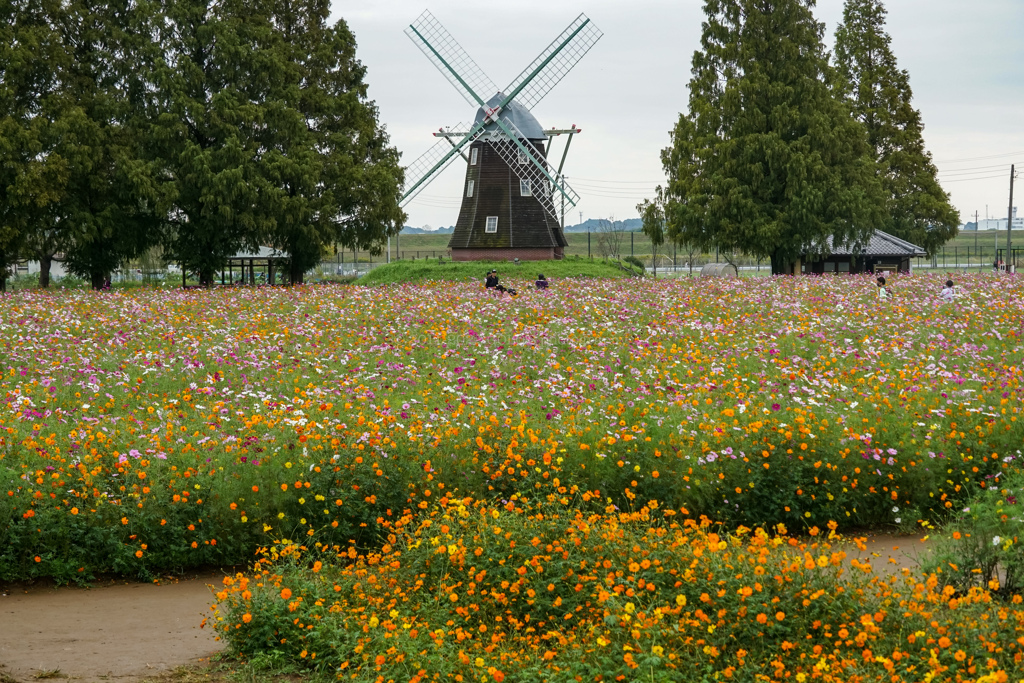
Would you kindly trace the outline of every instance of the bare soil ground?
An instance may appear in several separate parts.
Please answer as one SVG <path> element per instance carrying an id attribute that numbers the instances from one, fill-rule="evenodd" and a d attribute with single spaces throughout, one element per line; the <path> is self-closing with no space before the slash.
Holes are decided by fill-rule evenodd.
<path id="1" fill-rule="evenodd" d="M 207 584 L 219 585 L 222 574 L 210 574 L 201 577 L 150 584 L 121 582 L 104 584 L 91 588 L 7 588 L 0 596 L 0 683 L 20 682 L 48 678 L 67 678 L 89 683 L 96 681 L 132 683 L 184 666 L 195 665 L 222 649 L 211 628 L 200 628 L 203 617 L 211 614 L 209 609 L 215 600 Z"/>
<path id="2" fill-rule="evenodd" d="M 222 649 L 211 628 L 199 628 L 214 599 L 208 585 L 220 586 L 221 572 L 199 577 L 152 584 L 117 582 L 89 588 L 9 588 L 0 593 L 0 683 L 20 683 L 47 678 L 62 678 L 90 683 L 102 681 L 121 683 L 189 683 L 225 681 L 232 677 L 223 668 L 209 667 L 209 658 Z M 842 545 L 849 557 L 870 563 L 876 573 L 885 574 L 916 567 L 918 559 L 928 552 L 928 545 L 921 536 L 869 535 L 863 552 L 851 541 Z"/>

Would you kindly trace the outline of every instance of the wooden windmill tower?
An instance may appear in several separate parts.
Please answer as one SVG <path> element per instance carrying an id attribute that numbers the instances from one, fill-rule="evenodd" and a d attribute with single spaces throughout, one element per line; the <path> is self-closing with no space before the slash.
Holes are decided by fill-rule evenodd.
<path id="1" fill-rule="evenodd" d="M 506 88 L 501 92 L 435 18 L 425 11 L 405 32 L 469 103 L 478 107 L 473 124 L 444 129 L 434 135 L 442 139 L 406 168 L 407 189 L 401 203 L 409 201 L 459 156 L 467 162 L 461 209 L 449 247 L 453 260 L 535 260 L 561 258 L 566 243 L 558 213 L 575 206 L 579 198 L 560 175 L 572 136 L 581 131 L 577 128 L 544 130 L 529 111 L 571 70 L 603 34 L 582 13 Z M 553 136 L 568 135 L 557 170 L 547 161 Z"/>

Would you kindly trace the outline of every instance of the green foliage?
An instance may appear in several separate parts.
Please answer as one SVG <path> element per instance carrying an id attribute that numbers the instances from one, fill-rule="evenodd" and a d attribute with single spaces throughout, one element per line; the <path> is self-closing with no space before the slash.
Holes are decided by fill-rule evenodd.
<path id="1" fill-rule="evenodd" d="M 8 142 L 3 152 L 12 176 L 3 212 L 13 214 L 23 239 L 23 254 L 47 262 L 57 251 L 66 251 L 66 268 L 99 286 L 120 262 L 137 254 L 152 238 L 154 221 L 152 184 L 146 164 L 139 159 L 140 76 L 134 56 L 145 23 L 144 10 L 132 3 L 94 4 L 83 0 L 69 3 L 20 2 L 14 11 L 14 42 L 3 61 L 13 66 L 3 125 Z"/>
<path id="2" fill-rule="evenodd" d="M 167 243 L 169 259 L 180 261 L 205 284 L 235 251 L 268 243 L 291 254 L 291 280 L 301 282 L 302 274 L 318 261 L 326 245 L 336 244 L 363 249 L 379 249 L 383 239 L 405 221 L 398 204 L 402 176 L 396 151 L 377 122 L 377 108 L 366 100 L 365 69 L 355 58 L 355 40 L 343 21 L 328 27 L 329 3 L 318 0 L 303 2 L 215 3 L 204 0 L 165 0 L 159 43 L 163 49 L 154 62 L 155 101 L 154 157 L 163 168 L 173 228 Z"/>
<path id="3" fill-rule="evenodd" d="M 397 150 L 389 146 L 387 135 L 377 121 L 377 108 L 366 99 L 365 69 L 355 57 L 356 40 L 342 19 L 332 26 L 326 24 L 331 6 L 324 0 L 304 0 L 297 2 L 281 1 L 268 3 L 267 54 L 280 78 L 272 79 L 264 99 L 274 104 L 266 109 L 267 125 L 260 157 L 260 208 L 271 220 L 267 240 L 291 255 L 291 280 L 301 281 L 303 273 L 317 263 L 329 245 L 378 251 L 387 235 L 396 234 L 406 219 L 398 204 L 403 175 Z"/>
<path id="4" fill-rule="evenodd" d="M 873 160 L 879 165 L 878 175 L 883 187 L 887 217 L 879 227 L 901 238 L 923 247 L 931 255 L 957 234 L 960 217 L 937 180 L 937 170 L 924 146 L 921 114 L 911 105 L 912 94 L 907 71 L 898 68 L 885 27 L 886 10 L 880 0 L 846 0 L 842 24 L 837 28 L 835 60 L 842 94 L 856 118 L 865 126 Z"/>
<path id="5" fill-rule="evenodd" d="M 665 241 L 665 226 L 664 193 L 660 185 L 657 189 L 657 196 L 655 200 L 645 200 L 636 207 L 641 216 L 642 224 L 642 231 L 650 240 L 652 247 L 652 259 L 655 275 L 657 271 L 657 257 L 658 249 Z"/>
<path id="6" fill-rule="evenodd" d="M 643 271 L 645 267 L 643 262 L 638 258 L 634 256 L 630 255 L 623 258 L 624 262 L 636 267 Z"/>
<path id="7" fill-rule="evenodd" d="M 260 102 L 264 61 L 269 61 L 266 48 L 261 43 L 265 21 L 259 7 L 235 1 L 189 0 L 165 0 L 156 41 L 162 47 L 152 60 L 153 103 L 152 155 L 159 168 L 171 221 L 166 246 L 168 260 L 180 262 L 187 271 L 198 273 L 201 282 L 211 282 L 217 269 L 241 248 L 257 249 L 261 235 L 267 233 L 274 223 L 259 207 L 261 145 L 257 133 L 270 105 Z"/>
<path id="8" fill-rule="evenodd" d="M 670 239 L 703 247 L 740 251 L 772 260 L 773 272 L 784 272 L 800 254 L 821 249 L 829 236 L 839 243 L 865 241 L 880 219 L 880 190 L 867 149 L 864 130 L 832 92 L 832 74 L 822 42 L 823 27 L 812 17 L 811 4 L 803 0 L 707 0 L 701 48 L 694 54 L 688 113 L 681 116 L 672 134 L 672 145 L 663 151 L 662 160 L 669 179 L 665 210 Z"/>
<path id="9" fill-rule="evenodd" d="M 945 579 L 963 593 L 975 587 L 994 588 L 1007 595 L 1020 593 L 1024 588 L 1024 473 L 1013 470 L 989 479 L 994 482 L 970 499 L 954 521 L 948 525 L 929 564 L 929 570 L 941 573 Z"/>

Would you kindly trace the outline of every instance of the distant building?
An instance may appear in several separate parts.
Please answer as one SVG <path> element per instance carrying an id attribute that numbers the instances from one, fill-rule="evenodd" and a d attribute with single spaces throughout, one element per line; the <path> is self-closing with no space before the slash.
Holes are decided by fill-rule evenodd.
<path id="1" fill-rule="evenodd" d="M 801 258 L 800 272 L 809 274 L 879 272 L 909 272 L 911 268 L 911 259 L 925 256 L 926 252 L 920 247 L 880 230 L 875 230 L 865 245 L 833 245 L 830 237 L 826 242 L 826 249 L 829 253 L 825 256 L 808 254 Z"/>
<path id="2" fill-rule="evenodd" d="M 979 229 L 983 231 L 990 230 L 1001 230 L 1005 231 L 1007 227 L 1007 217 L 1001 218 L 988 218 L 979 220 Z M 1017 207 L 1013 207 L 1013 217 L 1012 230 L 1024 230 L 1024 216 L 1018 216 Z"/>

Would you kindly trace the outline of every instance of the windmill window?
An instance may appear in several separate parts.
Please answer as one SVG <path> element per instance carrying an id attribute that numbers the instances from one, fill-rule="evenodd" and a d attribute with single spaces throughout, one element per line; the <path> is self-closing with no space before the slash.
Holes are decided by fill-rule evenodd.
<path id="1" fill-rule="evenodd" d="M 467 184 L 466 197 L 470 198 L 473 197 L 474 187 L 475 182 L 471 179 L 472 180 L 468 180 Z"/>
<path id="2" fill-rule="evenodd" d="M 518 163 L 521 165 L 526 165 L 528 160 L 526 152 L 522 150 L 518 150 Z"/>
<path id="3" fill-rule="evenodd" d="M 488 216 L 486 219 L 485 233 L 497 233 L 498 216 Z"/>
<path id="4" fill-rule="evenodd" d="M 477 165 L 478 160 L 478 156 L 479 148 L 472 148 L 470 154 L 470 165 Z M 471 194 L 468 196 L 472 196 Z"/>
<path id="5" fill-rule="evenodd" d="M 531 185 L 530 180 L 526 179 L 520 179 L 520 188 L 521 196 L 532 196 Z"/>

